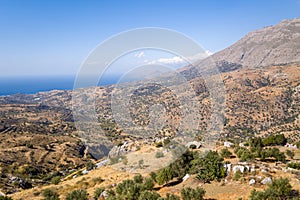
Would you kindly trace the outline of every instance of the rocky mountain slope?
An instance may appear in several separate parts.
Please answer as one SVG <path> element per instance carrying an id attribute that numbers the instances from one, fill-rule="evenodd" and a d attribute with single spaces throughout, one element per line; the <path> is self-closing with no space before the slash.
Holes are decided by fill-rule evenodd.
<path id="1" fill-rule="evenodd" d="M 300 61 L 300 19 L 296 19 L 292 20 L 285 20 L 276 25 L 267 27 L 248 33 L 247 35 L 231 46 L 213 55 L 212 58 L 217 62 L 225 61 L 231 63 L 241 64 L 242 66 L 250 68 L 267 66 L 274 65 L 283 65 L 289 63 L 294 63 Z"/>

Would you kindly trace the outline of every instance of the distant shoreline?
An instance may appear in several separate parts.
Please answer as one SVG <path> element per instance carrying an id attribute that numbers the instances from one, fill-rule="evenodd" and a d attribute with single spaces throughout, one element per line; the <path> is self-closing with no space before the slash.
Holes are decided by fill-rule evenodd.
<path id="1" fill-rule="evenodd" d="M 75 78 L 75 76 L 36 76 L 32 77 L 0 77 L 0 96 L 8 96 L 18 94 L 35 94 L 39 92 L 45 92 L 55 90 L 73 90 Z M 105 77 L 101 79 L 99 86 L 109 85 L 117 83 L 119 77 L 113 76 L 109 77 Z"/>

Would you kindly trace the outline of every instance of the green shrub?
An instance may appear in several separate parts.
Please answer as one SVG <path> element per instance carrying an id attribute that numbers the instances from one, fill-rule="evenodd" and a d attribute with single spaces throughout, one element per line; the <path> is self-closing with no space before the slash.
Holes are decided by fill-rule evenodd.
<path id="1" fill-rule="evenodd" d="M 157 152 L 155 156 L 155 158 L 160 158 L 164 157 L 164 156 L 163 152 Z"/>
<path id="2" fill-rule="evenodd" d="M 11 197 L 5 196 L 0 196 L 0 200 L 13 200 Z"/>
<path id="3" fill-rule="evenodd" d="M 224 158 L 229 158 L 233 155 L 232 154 L 227 148 L 223 148 L 220 153 L 220 155 Z"/>
<path id="4" fill-rule="evenodd" d="M 138 174 L 139 175 L 134 176 L 134 182 L 137 183 L 142 183 L 143 182 L 143 178 L 142 175 Z"/>
<path id="5" fill-rule="evenodd" d="M 177 196 L 176 195 L 167 193 L 165 198 L 163 199 L 166 200 L 179 200 L 181 199 Z"/>
<path id="6" fill-rule="evenodd" d="M 105 188 L 103 187 L 99 188 L 97 188 L 94 193 L 94 199 L 97 200 L 100 196 L 105 190 Z"/>
<path id="7" fill-rule="evenodd" d="M 157 200 L 161 197 L 157 192 L 151 191 L 146 191 L 148 190 L 141 192 L 140 196 L 139 196 L 138 200 Z"/>
<path id="8" fill-rule="evenodd" d="M 55 190 L 51 189 L 46 189 L 42 191 L 42 195 L 44 198 L 44 200 L 59 200 L 59 196 L 57 192 Z"/>
<path id="9" fill-rule="evenodd" d="M 291 168 L 295 169 L 300 170 L 300 163 L 291 162 L 293 163 L 289 163 L 286 165 L 290 168 Z"/>
<path id="10" fill-rule="evenodd" d="M 287 142 L 287 138 L 284 138 L 286 137 L 282 134 L 277 134 L 279 135 L 272 135 L 267 137 L 263 139 L 263 145 L 266 146 L 282 145 L 285 145 Z"/>
<path id="11" fill-rule="evenodd" d="M 143 185 L 143 188 L 147 190 L 152 190 L 154 186 L 154 182 L 152 178 L 145 178 Z"/>
<path id="12" fill-rule="evenodd" d="M 33 148 L 33 144 L 29 143 L 27 143 L 26 146 L 27 148 L 31 148 L 32 149 Z"/>
<path id="13" fill-rule="evenodd" d="M 240 170 L 236 171 L 236 173 L 234 175 L 233 179 L 236 181 L 240 180 L 242 176 L 242 174 Z"/>
<path id="14" fill-rule="evenodd" d="M 155 147 L 160 148 L 158 147 L 163 147 L 163 143 L 160 141 L 161 142 L 157 142 L 155 143 Z"/>
<path id="15" fill-rule="evenodd" d="M 89 170 L 93 170 L 95 166 L 94 165 L 90 160 L 89 162 L 88 162 L 85 164 L 86 170 L 91 171 Z"/>
<path id="16" fill-rule="evenodd" d="M 265 190 L 260 192 L 255 190 L 252 191 L 250 197 L 251 200 L 271 200 L 284 199 L 286 200 L 299 199 L 299 193 L 292 190 L 292 187 L 288 179 L 284 178 L 280 178 L 273 181 L 273 182 L 269 184 L 269 187 Z"/>
<path id="17" fill-rule="evenodd" d="M 60 176 L 56 176 L 51 179 L 51 183 L 56 185 L 60 182 L 61 178 Z"/>
<path id="18" fill-rule="evenodd" d="M 185 188 L 184 187 L 181 191 L 181 196 L 182 200 L 201 200 L 205 199 L 203 198 L 205 194 L 205 190 L 202 188 L 198 187 L 195 189 L 193 189 L 189 187 Z"/>
<path id="19" fill-rule="evenodd" d="M 75 190 L 70 193 L 68 195 L 67 193 L 66 200 L 88 200 L 88 195 L 86 191 L 87 190 Z"/>
<path id="20" fill-rule="evenodd" d="M 290 157 L 292 160 L 294 158 L 295 154 L 294 152 L 290 150 L 286 150 L 286 155 Z"/>

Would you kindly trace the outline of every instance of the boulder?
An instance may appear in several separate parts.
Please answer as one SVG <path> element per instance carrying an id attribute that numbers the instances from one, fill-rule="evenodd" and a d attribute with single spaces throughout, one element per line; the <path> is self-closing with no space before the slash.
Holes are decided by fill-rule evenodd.
<path id="1" fill-rule="evenodd" d="M 256 181 L 254 180 L 256 179 L 252 179 L 249 181 L 249 185 L 254 185 Z"/>
<path id="2" fill-rule="evenodd" d="M 269 177 L 267 177 L 260 182 L 265 185 L 271 183 L 272 181 L 273 180 Z"/>
<path id="3" fill-rule="evenodd" d="M 245 167 L 241 165 L 237 165 L 235 166 L 234 166 L 232 171 L 234 172 L 232 173 L 236 173 L 237 171 L 241 171 L 239 172 L 244 173 L 245 169 Z"/>

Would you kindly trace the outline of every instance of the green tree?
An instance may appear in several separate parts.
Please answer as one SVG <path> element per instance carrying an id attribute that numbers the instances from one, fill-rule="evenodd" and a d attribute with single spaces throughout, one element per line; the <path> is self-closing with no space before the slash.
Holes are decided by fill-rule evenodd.
<path id="1" fill-rule="evenodd" d="M 284 138 L 286 137 L 282 134 L 277 134 L 279 135 L 271 135 L 267 137 L 264 138 L 263 141 L 262 140 L 264 146 L 268 146 L 281 145 L 285 145 L 287 142 L 287 138 Z"/>
<path id="2" fill-rule="evenodd" d="M 192 166 L 190 172 L 193 173 L 198 173 L 197 176 L 198 179 L 203 181 L 205 182 L 209 182 L 216 179 L 216 180 L 220 181 L 220 179 L 225 177 L 226 173 L 225 169 L 223 165 L 223 158 L 219 156 L 218 152 L 213 151 L 209 151 L 204 157 L 196 159 L 192 161 L 191 162 Z"/>
<path id="3" fill-rule="evenodd" d="M 165 184 L 169 182 L 173 177 L 173 173 L 170 167 L 168 167 L 170 166 L 166 167 L 160 170 L 157 175 L 156 180 L 159 185 Z"/>

